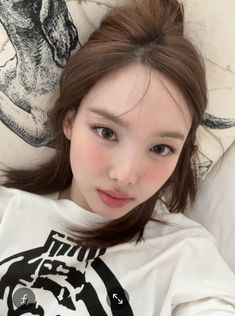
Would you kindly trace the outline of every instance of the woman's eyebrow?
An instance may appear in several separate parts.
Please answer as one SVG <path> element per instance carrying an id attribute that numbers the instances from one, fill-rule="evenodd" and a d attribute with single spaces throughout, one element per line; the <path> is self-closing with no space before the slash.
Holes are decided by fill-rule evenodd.
<path id="1" fill-rule="evenodd" d="M 129 123 L 121 119 L 115 115 L 106 110 L 102 109 L 94 108 L 90 108 L 86 111 L 92 112 L 101 116 L 102 116 L 107 119 L 112 121 L 121 126 L 127 128 L 129 128 Z M 183 141 L 184 140 L 186 136 L 182 133 L 177 131 L 161 131 L 153 133 L 153 137 L 154 136 L 162 138 L 175 138 Z"/>
<path id="2" fill-rule="evenodd" d="M 129 123 L 121 119 L 115 115 L 106 110 L 102 109 L 94 108 L 89 108 L 88 111 L 91 112 L 92 112 L 104 117 L 105 118 L 110 120 L 114 122 L 123 127 L 129 128 L 127 127 L 129 127 Z"/>

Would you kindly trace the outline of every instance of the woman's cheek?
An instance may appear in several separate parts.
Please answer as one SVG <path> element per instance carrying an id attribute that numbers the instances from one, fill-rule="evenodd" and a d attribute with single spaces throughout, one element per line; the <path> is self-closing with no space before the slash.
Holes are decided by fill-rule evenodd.
<path id="1" fill-rule="evenodd" d="M 145 169 L 143 174 L 145 175 L 145 184 L 146 186 L 155 188 L 158 190 L 168 179 L 172 173 L 174 169 L 175 164 L 173 165 L 170 163 L 165 161 L 164 163 L 156 164 L 149 167 Z"/>
<path id="2" fill-rule="evenodd" d="M 83 153 L 85 153 L 85 155 L 83 155 L 83 160 L 84 158 L 83 164 L 85 164 L 90 170 L 99 171 L 99 172 L 105 168 L 109 165 L 109 158 L 107 153 L 105 153 L 105 149 L 102 147 L 100 147 L 95 144 L 89 144 L 91 145 L 86 145 L 86 148 L 83 149 Z"/>

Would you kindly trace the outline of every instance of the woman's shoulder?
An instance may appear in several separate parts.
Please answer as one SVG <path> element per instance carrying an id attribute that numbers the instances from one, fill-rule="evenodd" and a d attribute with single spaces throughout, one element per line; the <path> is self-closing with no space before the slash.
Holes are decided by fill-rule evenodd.
<path id="1" fill-rule="evenodd" d="M 24 204 L 28 204 L 35 205 L 35 203 L 42 202 L 45 200 L 51 199 L 52 200 L 56 200 L 58 196 L 58 193 L 54 193 L 50 194 L 44 196 L 29 192 L 21 190 L 14 188 L 10 188 L 0 185 L 0 221 L 7 208 L 10 207 L 15 207 Z"/>
<path id="2" fill-rule="evenodd" d="M 188 242 L 197 244 L 199 240 L 211 243 L 216 244 L 216 240 L 214 236 L 203 226 L 199 223 L 187 217 L 182 213 L 170 213 L 169 211 L 163 203 L 157 203 L 152 218 L 146 226 L 145 233 L 146 240 L 147 239 L 157 240 L 161 239 L 167 242 L 175 244 L 184 242 L 184 243 Z"/>
<path id="3" fill-rule="evenodd" d="M 0 213 L 4 212 L 3 211 L 12 200 L 15 199 L 19 198 L 19 197 L 23 191 L 21 191 L 17 189 L 4 187 L 5 186 L 0 185 Z"/>
<path id="4" fill-rule="evenodd" d="M 35 193 L 30 193 L 32 192 L 25 191 L 15 188 L 11 188 L 0 185 L 0 203 L 2 203 L 4 201 L 9 201 L 15 198 L 22 198 L 22 197 L 26 199 L 48 199 L 57 200 L 58 196 L 58 192 L 48 194 L 44 195 L 40 195 Z"/>

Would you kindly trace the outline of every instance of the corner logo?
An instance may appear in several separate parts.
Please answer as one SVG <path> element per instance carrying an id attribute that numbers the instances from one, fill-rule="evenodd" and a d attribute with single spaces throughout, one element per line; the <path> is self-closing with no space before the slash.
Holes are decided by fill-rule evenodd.
<path id="1" fill-rule="evenodd" d="M 13 302 L 16 308 L 18 308 L 22 310 L 29 310 L 35 302 L 35 296 L 32 290 L 28 289 L 30 288 L 20 288 L 15 291 L 13 295 Z"/>

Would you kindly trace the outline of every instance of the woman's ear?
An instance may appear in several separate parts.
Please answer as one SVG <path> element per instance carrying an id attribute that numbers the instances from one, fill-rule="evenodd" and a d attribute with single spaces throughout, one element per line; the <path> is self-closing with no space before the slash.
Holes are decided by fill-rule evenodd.
<path id="1" fill-rule="evenodd" d="M 75 110 L 70 110 L 66 113 L 63 123 L 63 130 L 65 137 L 69 140 L 71 140 L 72 131 L 73 123 L 76 113 Z"/>

